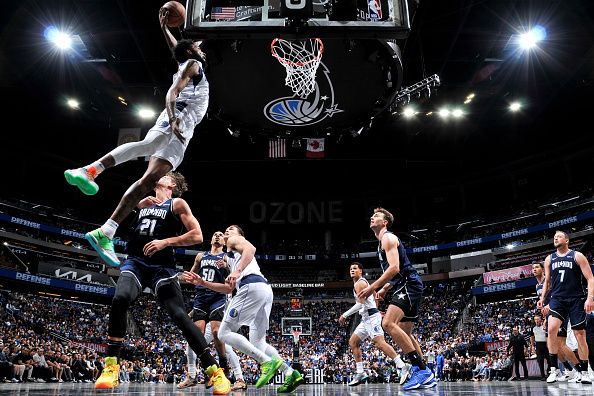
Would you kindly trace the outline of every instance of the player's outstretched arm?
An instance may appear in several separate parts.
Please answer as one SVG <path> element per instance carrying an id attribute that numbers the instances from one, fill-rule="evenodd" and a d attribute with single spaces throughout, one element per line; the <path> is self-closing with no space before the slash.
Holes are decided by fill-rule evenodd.
<path id="1" fill-rule="evenodd" d="M 171 52 L 176 45 L 177 45 L 177 41 L 173 35 L 169 30 L 167 25 L 169 12 L 167 9 L 162 7 L 159 11 L 159 20 L 161 29 L 164 34 L 166 42 Z"/>

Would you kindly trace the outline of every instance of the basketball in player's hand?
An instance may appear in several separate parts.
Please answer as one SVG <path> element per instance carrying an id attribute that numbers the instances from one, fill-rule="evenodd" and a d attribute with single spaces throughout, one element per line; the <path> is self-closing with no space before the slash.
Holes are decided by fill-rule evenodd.
<path id="1" fill-rule="evenodd" d="M 176 1 L 169 1 L 164 4 L 162 8 L 166 9 L 168 11 L 167 24 L 168 27 L 179 27 L 183 25 L 185 20 L 186 13 L 185 8 L 182 4 Z"/>

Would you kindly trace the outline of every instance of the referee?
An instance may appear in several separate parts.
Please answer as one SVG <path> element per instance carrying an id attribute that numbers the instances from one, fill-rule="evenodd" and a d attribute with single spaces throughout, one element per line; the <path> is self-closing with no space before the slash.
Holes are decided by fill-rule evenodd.
<path id="1" fill-rule="evenodd" d="M 545 381 L 547 377 L 545 373 L 544 364 L 546 358 L 548 368 L 552 367 L 551 366 L 550 358 L 547 343 L 547 335 L 543 325 L 543 321 L 541 315 L 535 315 L 534 318 L 535 325 L 532 330 L 531 343 L 533 348 L 536 352 L 536 356 L 540 371 L 541 375 L 540 381 Z"/>

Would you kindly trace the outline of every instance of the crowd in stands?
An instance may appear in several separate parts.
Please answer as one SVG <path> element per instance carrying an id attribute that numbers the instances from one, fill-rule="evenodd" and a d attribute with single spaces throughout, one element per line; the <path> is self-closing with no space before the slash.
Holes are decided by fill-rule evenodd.
<path id="1" fill-rule="evenodd" d="M 108 306 L 77 302 L 14 292 L 0 292 L 0 351 L 0 380 L 15 382 L 22 381 L 73 381 L 90 382 L 95 380 L 103 365 L 104 354 L 96 352 L 81 343 L 88 342 L 104 345 L 107 331 Z M 128 332 L 122 357 L 122 381 L 179 381 L 184 375 L 186 341 L 151 295 L 142 295 L 131 308 Z M 444 284 L 427 285 L 416 333 L 429 360 L 441 355 L 445 358 L 440 373 L 442 380 L 475 379 L 473 371 L 481 359 L 468 355 L 469 345 L 474 338 L 469 330 L 458 335 L 455 327 L 469 301 L 468 285 L 462 281 Z M 348 337 L 358 322 L 354 318 L 348 326 L 340 327 L 336 319 L 353 304 L 353 300 L 309 300 L 307 295 L 304 311 L 312 320 L 312 336 L 300 337 L 300 361 L 305 369 L 323 369 L 326 382 L 347 383 L 356 368 L 353 356 L 348 347 Z M 282 335 L 281 319 L 290 309 L 287 301 L 278 299 L 273 306 L 268 340 L 288 362 L 292 359 L 293 337 Z M 367 341 L 362 346 L 365 366 L 374 382 L 394 381 L 397 375 L 393 367 L 385 363 L 385 356 Z M 240 354 L 243 371 L 247 382 L 253 383 L 258 379 L 259 367 L 255 361 Z M 192 298 L 185 298 L 189 308 Z"/>

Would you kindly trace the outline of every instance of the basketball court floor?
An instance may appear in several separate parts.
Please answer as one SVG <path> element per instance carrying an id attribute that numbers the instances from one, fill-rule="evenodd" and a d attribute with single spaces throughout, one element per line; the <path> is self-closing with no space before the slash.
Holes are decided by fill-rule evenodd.
<path id="1" fill-rule="evenodd" d="M 449 383 L 439 383 L 437 387 L 421 390 L 403 391 L 400 386 L 393 384 L 367 384 L 352 388 L 345 385 L 304 385 L 298 388 L 292 395 L 308 396 L 320 396 L 324 395 L 333 396 L 359 395 L 364 396 L 402 395 L 435 396 L 451 395 L 480 396 L 492 395 L 511 396 L 538 396 L 542 395 L 563 396 L 581 396 L 594 395 L 594 385 L 589 385 L 560 383 L 549 385 L 537 380 L 516 382 L 493 382 L 481 383 L 471 382 Z M 80 384 L 70 383 L 54 384 L 34 383 L 18 384 L 0 383 L 0 395 L 7 396 L 25 395 L 32 396 L 83 396 L 99 394 L 122 395 L 176 396 L 189 395 L 212 395 L 212 389 L 206 389 L 201 385 L 183 390 L 177 390 L 174 384 L 139 384 L 135 383 L 123 384 L 114 390 L 95 390 L 92 384 Z M 246 392 L 230 392 L 232 396 L 275 395 L 277 386 L 270 385 L 260 389 L 250 386 Z"/>

